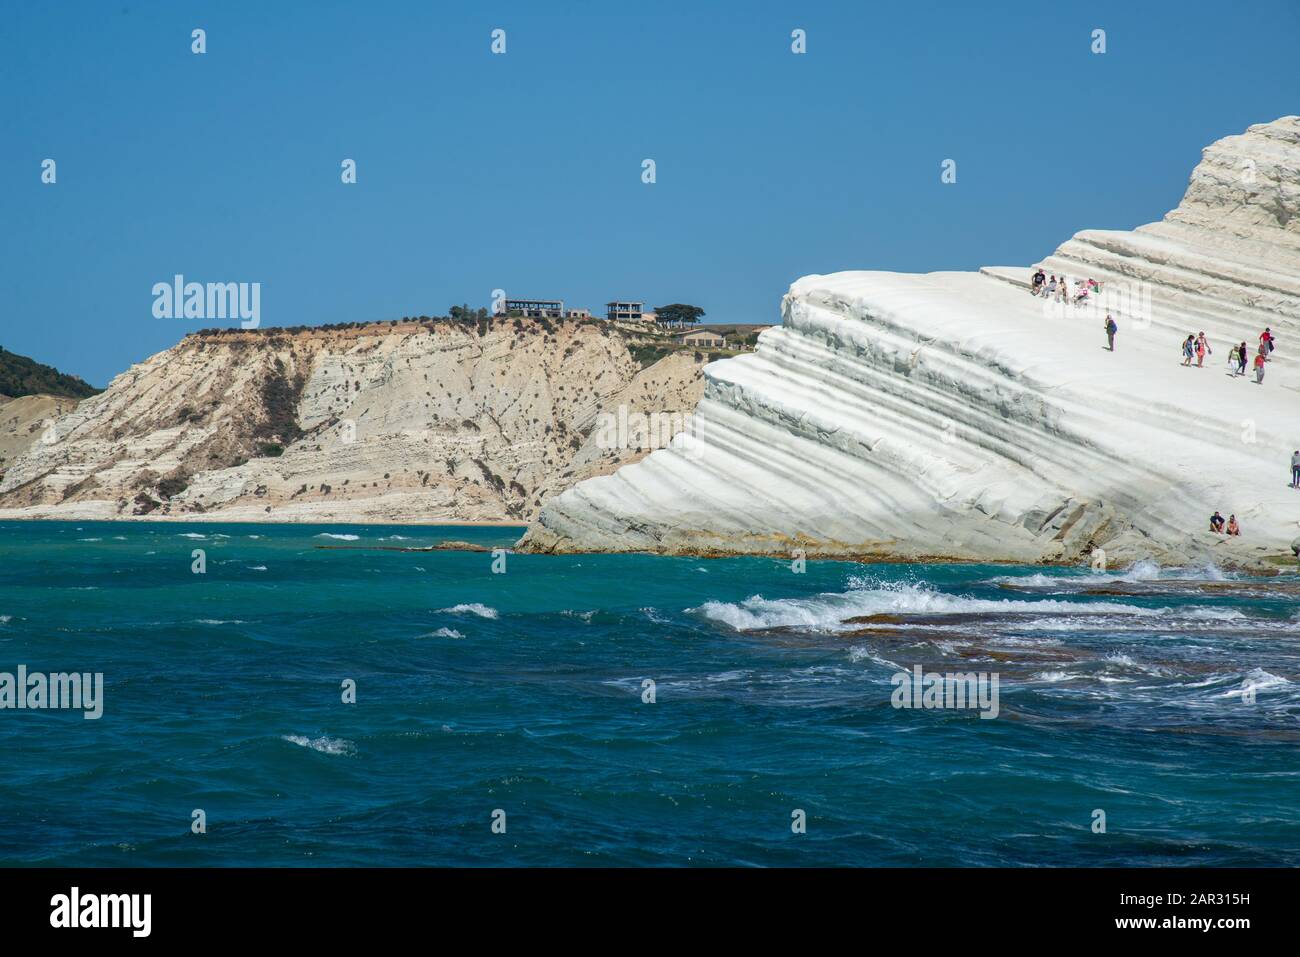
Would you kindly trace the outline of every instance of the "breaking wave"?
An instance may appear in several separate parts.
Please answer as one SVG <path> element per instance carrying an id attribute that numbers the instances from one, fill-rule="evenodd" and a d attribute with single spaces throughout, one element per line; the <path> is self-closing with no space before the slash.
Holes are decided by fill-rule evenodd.
<path id="1" fill-rule="evenodd" d="M 311 738 L 301 735 L 282 735 L 281 739 L 292 744 L 325 754 L 336 755 L 350 755 L 355 753 L 355 745 L 351 742 L 344 739 L 323 736 Z"/>
<path id="2" fill-rule="evenodd" d="M 470 614 L 489 619 L 496 619 L 500 613 L 494 608 L 477 602 L 459 604 L 438 610 L 442 613 L 457 614 Z"/>
<path id="3" fill-rule="evenodd" d="M 1048 599 L 1031 601 L 1010 599 L 994 600 L 957 596 L 912 583 L 877 583 L 862 579 L 850 579 L 850 591 L 842 593 L 825 593 L 809 598 L 768 600 L 758 594 L 737 603 L 710 601 L 688 610 L 741 631 L 759 630 L 780 627 L 801 627 L 815 630 L 832 631 L 853 629 L 844 619 L 862 616 L 884 614 L 930 615 L 1040 613 L 1077 616 L 1119 615 L 1140 616 L 1159 616 L 1164 610 L 1107 602 L 1077 602 Z"/>

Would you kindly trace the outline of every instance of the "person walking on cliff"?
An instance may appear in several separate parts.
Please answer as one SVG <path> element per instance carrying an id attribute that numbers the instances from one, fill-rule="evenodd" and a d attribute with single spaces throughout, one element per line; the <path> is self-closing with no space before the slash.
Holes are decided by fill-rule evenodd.
<path id="1" fill-rule="evenodd" d="M 1248 359 L 1248 350 L 1245 342 L 1243 340 L 1238 347 L 1238 365 L 1237 374 L 1244 376 L 1246 371 L 1246 366 Z"/>
<path id="2" fill-rule="evenodd" d="M 1190 334 L 1182 344 L 1183 361 L 1182 366 L 1190 366 L 1194 355 L 1194 345 L 1195 337 Z"/>
<path id="3" fill-rule="evenodd" d="M 1267 362 L 1274 348 L 1275 337 L 1273 335 L 1270 328 L 1267 327 L 1260 336 L 1260 347 L 1259 345 L 1260 354 L 1264 356 Z"/>
<path id="4" fill-rule="evenodd" d="M 1108 313 L 1104 326 L 1108 341 L 1109 350 L 1113 352 L 1115 343 L 1115 337 L 1118 327 L 1111 315 Z"/>
<path id="5" fill-rule="evenodd" d="M 1292 481 L 1291 488 L 1300 488 L 1300 449 L 1296 449 L 1293 453 L 1291 460 Z"/>
<path id="6" fill-rule="evenodd" d="M 1257 354 L 1254 361 L 1254 366 L 1257 384 L 1262 384 L 1265 373 L 1265 358 L 1263 354 Z"/>
<path id="7" fill-rule="evenodd" d="M 1196 340 L 1195 347 L 1198 368 L 1203 367 L 1204 358 L 1208 354 L 1212 354 L 1212 350 L 1209 345 L 1204 332 L 1202 330 L 1199 334 Z"/>

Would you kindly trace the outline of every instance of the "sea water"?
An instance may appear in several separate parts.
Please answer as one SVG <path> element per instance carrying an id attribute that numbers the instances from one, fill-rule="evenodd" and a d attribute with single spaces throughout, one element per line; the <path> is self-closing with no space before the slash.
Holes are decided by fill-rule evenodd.
<path id="1" fill-rule="evenodd" d="M 164 523 L 15 522 L 0 524 L 0 672 L 103 674 L 102 716 L 88 721 L 78 709 L 0 709 L 0 865 L 1300 865 L 1300 595 L 1294 575 L 1250 581 L 1209 569 L 1136 568 L 1111 572 L 986 565 L 883 565 L 748 558 L 708 560 L 631 555 L 501 556 L 520 529 Z M 1000 702 L 994 721 L 968 709 L 894 707 L 892 678 L 914 670 L 997 674 Z M 397 551 L 449 540 L 466 541 L 490 551 Z"/>

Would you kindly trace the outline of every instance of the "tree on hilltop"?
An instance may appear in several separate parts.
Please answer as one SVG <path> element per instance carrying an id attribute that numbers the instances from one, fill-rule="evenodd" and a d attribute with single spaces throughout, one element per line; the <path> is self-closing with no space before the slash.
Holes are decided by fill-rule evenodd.
<path id="1" fill-rule="evenodd" d="M 656 321 L 681 325 L 698 323 L 705 314 L 705 310 L 697 306 L 679 303 L 675 303 L 655 308 Z"/>

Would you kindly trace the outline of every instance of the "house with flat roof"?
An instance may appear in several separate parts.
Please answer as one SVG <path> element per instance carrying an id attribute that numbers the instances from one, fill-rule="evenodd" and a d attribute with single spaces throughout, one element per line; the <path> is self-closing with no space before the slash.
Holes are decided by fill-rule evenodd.
<path id="1" fill-rule="evenodd" d="M 611 321 L 641 321 L 643 317 L 643 309 L 644 303 L 639 301 L 612 301 L 607 303 L 607 319 Z"/>
<path id="2" fill-rule="evenodd" d="M 507 299 L 505 303 L 506 314 L 517 314 L 530 318 L 547 318 L 560 319 L 565 317 L 564 302 L 560 300 Z"/>

